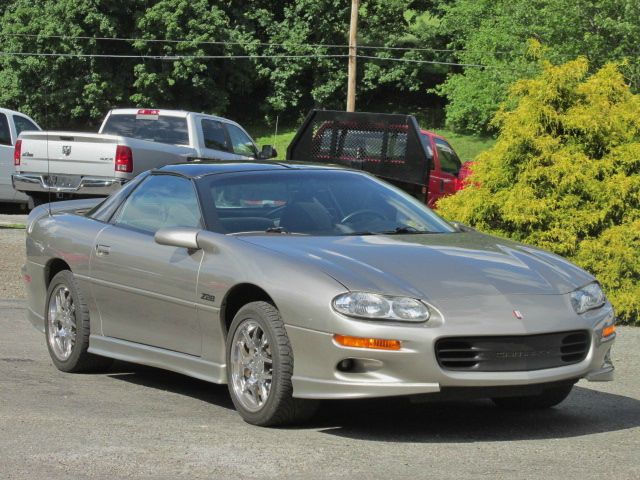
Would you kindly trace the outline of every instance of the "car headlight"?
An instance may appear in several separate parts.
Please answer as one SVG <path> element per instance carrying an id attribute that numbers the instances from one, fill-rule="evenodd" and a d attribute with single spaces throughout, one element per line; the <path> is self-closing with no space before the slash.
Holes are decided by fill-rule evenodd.
<path id="1" fill-rule="evenodd" d="M 386 296 L 372 293 L 360 292 L 350 292 L 339 295 L 333 299 L 332 305 L 336 311 L 347 316 L 370 319 L 391 320 L 414 322 L 423 322 L 429 319 L 430 315 L 429 308 L 419 300 L 407 297 L 402 297 Z"/>
<path id="2" fill-rule="evenodd" d="M 606 297 L 600 286 L 597 282 L 593 282 L 572 292 L 571 293 L 571 302 L 576 313 L 581 314 L 589 310 L 598 308 L 605 304 L 606 300 Z"/>

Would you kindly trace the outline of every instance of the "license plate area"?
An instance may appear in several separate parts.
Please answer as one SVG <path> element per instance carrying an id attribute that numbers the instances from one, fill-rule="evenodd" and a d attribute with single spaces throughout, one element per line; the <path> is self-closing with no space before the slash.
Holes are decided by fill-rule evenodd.
<path id="1" fill-rule="evenodd" d="M 77 176 L 61 175 L 50 175 L 45 177 L 46 182 L 48 187 L 53 188 L 63 188 L 67 189 L 69 188 L 73 189 L 78 187 L 81 180 L 81 178 Z"/>

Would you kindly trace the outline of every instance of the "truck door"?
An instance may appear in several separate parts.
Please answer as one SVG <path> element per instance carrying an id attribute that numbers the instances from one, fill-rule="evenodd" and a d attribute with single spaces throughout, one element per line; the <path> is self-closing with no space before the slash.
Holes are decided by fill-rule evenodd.
<path id="1" fill-rule="evenodd" d="M 202 157 L 215 160 L 235 160 L 239 157 L 234 154 L 230 138 L 223 122 L 209 118 L 202 118 L 197 121 L 200 132 Z"/>
<path id="2" fill-rule="evenodd" d="M 434 167 L 431 172 L 428 205 L 432 208 L 436 206 L 437 200 L 447 195 L 455 194 L 457 185 L 457 179 L 461 166 L 461 162 L 452 147 L 443 139 L 436 137 L 431 137 L 434 149 Z"/>

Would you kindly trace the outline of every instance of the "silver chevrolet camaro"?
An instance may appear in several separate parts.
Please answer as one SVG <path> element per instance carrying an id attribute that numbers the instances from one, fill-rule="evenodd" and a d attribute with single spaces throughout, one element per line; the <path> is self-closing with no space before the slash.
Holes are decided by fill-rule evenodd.
<path id="1" fill-rule="evenodd" d="M 140 175 L 106 200 L 76 200 L 40 206 L 30 213 L 27 228 L 27 261 L 23 270 L 28 296 L 28 315 L 33 324 L 44 331 L 53 364 L 64 372 L 81 372 L 106 368 L 114 358 L 159 367 L 217 383 L 226 383 L 238 412 L 249 423 L 266 426 L 300 422 L 314 413 L 319 400 L 395 396 L 423 397 L 447 392 L 469 398 L 487 397 L 504 408 L 547 408 L 562 402 L 579 379 L 610 380 L 614 372 L 609 353 L 616 334 L 614 311 L 593 276 L 558 256 L 444 221 L 414 198 L 368 174 L 339 168 L 273 163 L 192 164 L 168 166 Z"/>

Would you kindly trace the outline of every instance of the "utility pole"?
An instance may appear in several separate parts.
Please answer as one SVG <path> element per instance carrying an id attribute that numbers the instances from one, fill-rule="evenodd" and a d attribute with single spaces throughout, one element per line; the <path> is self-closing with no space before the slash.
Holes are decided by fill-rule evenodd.
<path id="1" fill-rule="evenodd" d="M 358 12 L 360 0 L 352 0 L 350 25 L 349 40 L 348 74 L 347 112 L 351 112 L 355 111 L 356 83 L 356 40 L 357 34 Z"/>

